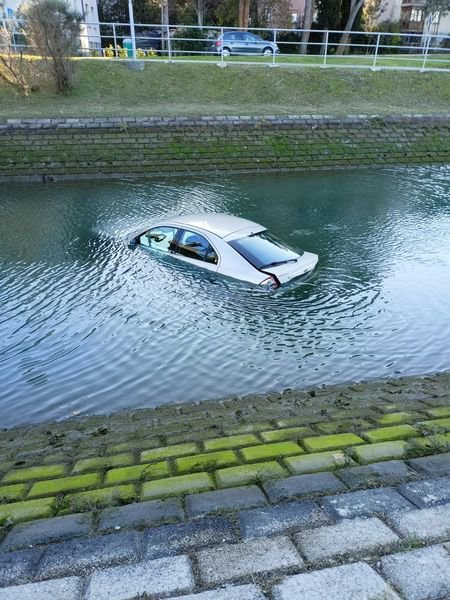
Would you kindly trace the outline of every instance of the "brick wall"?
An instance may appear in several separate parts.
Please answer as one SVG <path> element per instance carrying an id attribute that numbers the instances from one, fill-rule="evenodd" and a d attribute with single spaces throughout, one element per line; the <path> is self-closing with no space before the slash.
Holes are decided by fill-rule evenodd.
<path id="1" fill-rule="evenodd" d="M 11 119 L 0 124 L 0 180 L 48 180 L 87 178 L 109 178 L 127 176 L 155 176 L 171 174 L 208 174 L 222 172 L 291 171 L 362 166 L 409 164 L 413 165 L 450 163 L 450 115 L 432 116 L 405 115 L 385 118 L 360 116 L 338 118 L 315 116 L 259 117 L 146 118 L 25 119 L 21 120 Z"/>

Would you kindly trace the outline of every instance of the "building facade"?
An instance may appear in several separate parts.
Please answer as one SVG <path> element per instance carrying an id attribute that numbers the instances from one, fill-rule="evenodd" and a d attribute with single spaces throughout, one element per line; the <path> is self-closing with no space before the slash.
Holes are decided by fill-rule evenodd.
<path id="1" fill-rule="evenodd" d="M 83 18 L 80 39 L 80 49 L 82 53 L 86 53 L 94 49 L 101 49 L 101 44 L 100 31 L 97 4 L 95 0 L 65 0 L 71 9 L 81 14 Z M 0 0 L 0 18 L 5 19 L 17 19 L 19 7 L 23 4 L 23 0 Z"/>

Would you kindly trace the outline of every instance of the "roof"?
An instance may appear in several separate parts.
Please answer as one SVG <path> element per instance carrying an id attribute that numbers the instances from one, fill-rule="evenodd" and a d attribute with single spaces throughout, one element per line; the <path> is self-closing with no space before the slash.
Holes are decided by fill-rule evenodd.
<path id="1" fill-rule="evenodd" d="M 239 231 L 247 229 L 257 229 L 257 232 L 266 229 L 258 224 L 249 220 L 222 213 L 200 213 L 198 214 L 193 214 L 181 215 L 172 219 L 171 222 L 187 227 L 189 226 L 196 227 L 215 234 L 219 237 L 224 238 Z"/>

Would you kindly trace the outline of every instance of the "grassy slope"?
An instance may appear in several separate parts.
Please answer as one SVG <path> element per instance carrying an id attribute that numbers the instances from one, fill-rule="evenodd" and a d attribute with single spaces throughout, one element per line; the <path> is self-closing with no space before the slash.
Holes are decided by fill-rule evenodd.
<path id="1" fill-rule="evenodd" d="M 78 82 L 69 96 L 61 97 L 44 90 L 35 94 L 30 98 L 23 98 L 0 84 L 0 118 L 110 116 L 137 116 L 291 114 L 354 114 L 439 113 L 450 112 L 450 74 L 397 71 L 342 70 L 311 68 L 304 69 L 284 67 L 273 69 L 263 66 L 254 67 L 234 65 L 221 70 L 212 64 L 167 64 L 160 62 L 146 63 L 144 71 L 131 71 L 119 62 L 91 60 L 78 61 Z"/>

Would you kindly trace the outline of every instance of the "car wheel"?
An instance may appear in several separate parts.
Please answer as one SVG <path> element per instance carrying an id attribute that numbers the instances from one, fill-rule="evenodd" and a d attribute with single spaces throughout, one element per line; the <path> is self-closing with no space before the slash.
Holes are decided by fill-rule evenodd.
<path id="1" fill-rule="evenodd" d="M 225 57 L 229 57 L 231 54 L 231 50 L 229 48 L 225 47 L 222 50 L 222 56 Z"/>
<path id="2" fill-rule="evenodd" d="M 267 48 L 264 48 L 262 54 L 265 56 L 272 56 L 273 54 L 273 49 L 269 47 L 265 47 Z"/>

